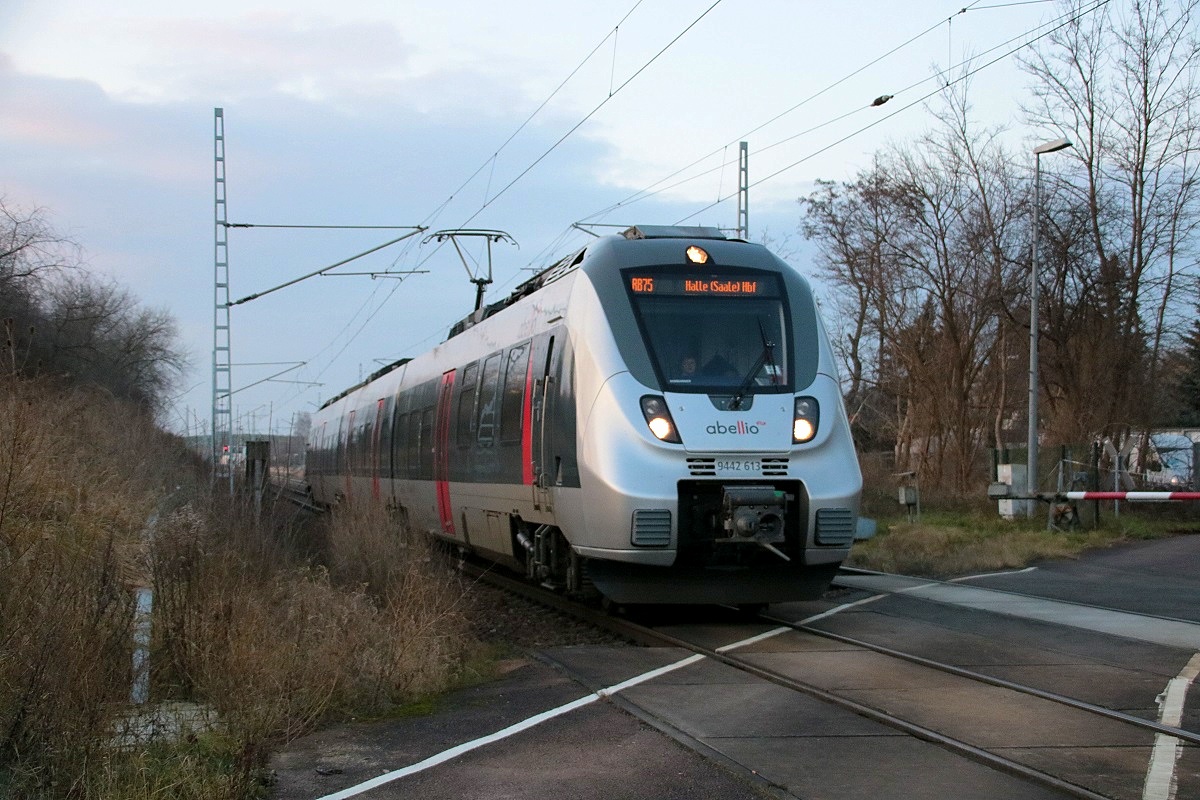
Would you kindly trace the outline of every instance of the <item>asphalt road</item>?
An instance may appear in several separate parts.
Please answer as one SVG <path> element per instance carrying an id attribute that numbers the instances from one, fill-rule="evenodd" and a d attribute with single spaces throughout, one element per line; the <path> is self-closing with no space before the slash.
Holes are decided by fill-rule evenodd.
<path id="1" fill-rule="evenodd" d="M 971 584 L 1140 613 L 1200 622 L 1200 535 L 1190 534 L 1167 539 L 1131 543 L 1105 550 L 1092 551 L 1077 560 L 1045 562 L 1031 572 L 982 578 Z"/>

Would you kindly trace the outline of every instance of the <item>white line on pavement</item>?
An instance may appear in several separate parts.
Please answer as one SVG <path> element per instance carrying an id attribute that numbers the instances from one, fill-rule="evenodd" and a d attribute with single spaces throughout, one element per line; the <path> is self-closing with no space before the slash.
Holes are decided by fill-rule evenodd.
<path id="1" fill-rule="evenodd" d="M 322 797 L 317 800 L 344 800 L 396 780 L 422 771 L 494 742 L 499 741 L 536 726 L 544 722 L 588 705 L 602 698 L 703 660 L 705 656 L 697 654 L 602 689 L 564 705 L 554 708 L 483 737 L 458 745 L 412 765 L 385 773 L 375 778 Z M 718 649 L 722 652 L 733 650 L 791 630 L 787 627 L 781 627 Z"/>
<path id="2" fill-rule="evenodd" d="M 1180 754 L 1179 739 L 1162 733 L 1156 735 L 1143 791 L 1143 800 L 1173 800 L 1176 790 L 1175 765 Z M 1200 673 L 1200 653 L 1196 653 L 1178 676 L 1170 681 L 1163 693 L 1159 696 L 1160 720 L 1165 725 L 1180 727 L 1188 689 Z"/>

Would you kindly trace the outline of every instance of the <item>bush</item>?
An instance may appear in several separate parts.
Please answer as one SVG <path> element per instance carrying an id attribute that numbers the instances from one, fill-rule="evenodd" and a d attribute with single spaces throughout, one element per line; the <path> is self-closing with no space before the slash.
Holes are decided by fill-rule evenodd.
<path id="1" fill-rule="evenodd" d="M 358 511 L 314 523 L 283 507 L 259 520 L 243 504 L 207 494 L 207 481 L 176 441 L 111 397 L 17 378 L 0 383 L 0 794 L 53 798 L 252 797 L 263 793 L 262 771 L 269 748 L 333 718 L 383 715 L 450 683 L 471 649 L 458 579 L 424 539 L 413 537 L 380 511 Z M 215 711 L 217 725 L 180 741 L 130 741 L 115 735 L 129 715 L 135 585 L 154 588 L 151 699 L 187 702 Z"/>
<path id="2" fill-rule="evenodd" d="M 7 766 L 26 779 L 67 792 L 75 788 L 102 751 L 113 721 L 114 706 L 129 696 L 133 599 L 130 587 L 140 581 L 141 530 L 154 504 L 155 489 L 146 480 L 153 470 L 124 469 L 119 461 L 129 449 L 156 438 L 161 446 L 167 437 L 146 435 L 140 418 L 127 416 L 122 405 L 85 390 L 59 392 L 40 382 L 14 380 L 0 385 L 0 733 L 0 771 Z"/>

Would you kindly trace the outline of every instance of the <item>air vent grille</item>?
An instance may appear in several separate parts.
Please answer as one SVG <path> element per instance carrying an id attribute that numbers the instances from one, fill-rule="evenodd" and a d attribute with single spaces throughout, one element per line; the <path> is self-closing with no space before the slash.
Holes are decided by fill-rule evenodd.
<path id="1" fill-rule="evenodd" d="M 633 545 L 643 547 L 668 547 L 671 542 L 671 512 L 667 509 L 640 509 L 634 511 L 632 523 L 631 541 Z"/>
<path id="2" fill-rule="evenodd" d="M 824 508 L 818 510 L 816 516 L 816 541 L 818 545 L 847 547 L 852 544 L 854 539 L 854 516 L 850 509 L 840 508 Z"/>

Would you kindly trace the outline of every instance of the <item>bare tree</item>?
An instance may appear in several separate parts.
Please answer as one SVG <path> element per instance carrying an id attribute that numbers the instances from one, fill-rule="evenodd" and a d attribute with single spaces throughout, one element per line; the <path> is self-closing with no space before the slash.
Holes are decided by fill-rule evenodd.
<path id="1" fill-rule="evenodd" d="M 1035 82 L 1036 103 L 1026 111 L 1032 123 L 1055 136 L 1066 130 L 1076 146 L 1071 152 L 1078 168 L 1075 202 L 1060 204 L 1061 220 L 1043 217 L 1052 233 L 1047 281 L 1065 289 L 1077 285 L 1079 314 L 1065 308 L 1047 310 L 1062 321 L 1051 344 L 1060 354 L 1046 363 L 1054 430 L 1063 435 L 1093 434 L 1106 427 L 1152 424 L 1158 415 L 1159 377 L 1165 349 L 1181 332 L 1178 324 L 1190 310 L 1179 302 L 1179 292 L 1195 269 L 1195 235 L 1200 216 L 1197 147 L 1200 142 L 1194 109 L 1200 97 L 1200 45 L 1195 32 L 1196 0 L 1174 3 L 1163 0 L 1134 0 L 1120 18 L 1106 10 L 1074 20 L 1022 63 Z M 1082 413 L 1085 418 L 1072 420 L 1061 415 Z M 1075 396 L 1075 403 L 1056 401 Z"/>
<path id="2" fill-rule="evenodd" d="M 894 236 L 901 221 L 884 168 L 878 162 L 872 170 L 863 174 L 852 184 L 840 186 L 833 182 L 819 181 L 817 190 L 800 201 L 803 209 L 802 233 L 819 246 L 818 260 L 824 277 L 836 290 L 833 299 L 838 312 L 834 317 L 836 347 L 845 364 L 848 381 L 845 400 L 850 408 L 852 427 L 860 446 L 876 448 L 884 441 L 894 441 L 897 426 L 889 421 L 890 401 L 883 392 L 882 361 L 891 322 L 906 309 L 906 291 L 897 281 L 896 253 L 889 249 L 889 238 Z"/>
<path id="3" fill-rule="evenodd" d="M 185 365 L 173 319 L 163 311 L 143 308 L 127 290 L 83 272 L 77 246 L 55 234 L 42 210 L 26 212 L 0 200 L 0 314 L 6 321 L 8 360 L 8 375 L 51 375 L 69 383 L 100 386 L 119 398 L 129 400 L 150 411 L 159 411 L 171 387 Z"/>
<path id="4" fill-rule="evenodd" d="M 1011 275 L 1020 267 L 1015 252 L 1023 248 L 1023 194 L 994 132 L 975 131 L 963 96 L 950 96 L 939 129 L 908 146 L 897 145 L 878 155 L 872 169 L 850 185 L 823 184 L 805 201 L 804 233 L 818 244 L 825 277 L 833 286 L 846 323 L 841 350 L 849 366 L 851 404 L 886 398 L 895 403 L 891 432 L 900 468 L 918 468 L 931 485 L 947 479 L 962 490 L 970 484 L 989 430 L 1010 412 L 1005 396 L 1007 359 L 1001 357 L 1016 298 Z"/>
<path id="5" fill-rule="evenodd" d="M 1076 146 L 1053 161 L 1040 207 L 1034 208 L 1029 155 L 1015 156 L 999 143 L 998 132 L 972 125 L 965 88 L 948 87 L 935 114 L 940 126 L 916 140 L 888 148 L 851 184 L 822 183 L 803 203 L 802 232 L 818 245 L 821 266 L 841 315 L 838 343 L 849 373 L 848 398 L 853 412 L 893 404 L 894 414 L 871 416 L 869 436 L 856 429 L 860 443 L 892 440 L 901 467 L 918 468 L 929 486 L 947 478 L 964 490 L 985 440 L 1001 447 L 1023 441 L 1025 347 L 1029 331 L 1028 281 L 1033 213 L 1039 215 L 1040 381 L 1044 397 L 1042 428 L 1051 442 L 1080 442 L 1116 427 L 1144 426 L 1189 406 L 1159 385 L 1190 386 L 1193 308 L 1200 209 L 1200 128 L 1195 113 L 1200 97 L 1200 44 L 1194 30 L 1199 1 L 1133 0 L 1122 17 L 1104 10 L 1077 16 L 1023 63 L 1034 80 L 1035 106 L 1026 112 L 1047 138 L 1067 133 Z"/>
<path id="6" fill-rule="evenodd" d="M 52 287 L 47 301 L 46 366 L 55 372 L 69 376 L 76 382 L 101 386 L 117 397 L 130 400 L 150 410 L 156 410 L 187 362 L 176 344 L 177 334 L 173 318 L 162 311 L 143 308 L 127 290 L 84 274 L 76 274 L 61 280 Z"/>
<path id="7" fill-rule="evenodd" d="M 54 232 L 43 209 L 26 210 L 0 197 L 0 320 L 5 320 L 6 338 L 6 373 L 37 361 L 30 332 L 41 323 L 41 296 L 49 281 L 78 265 L 78 253 L 75 245 Z"/>

